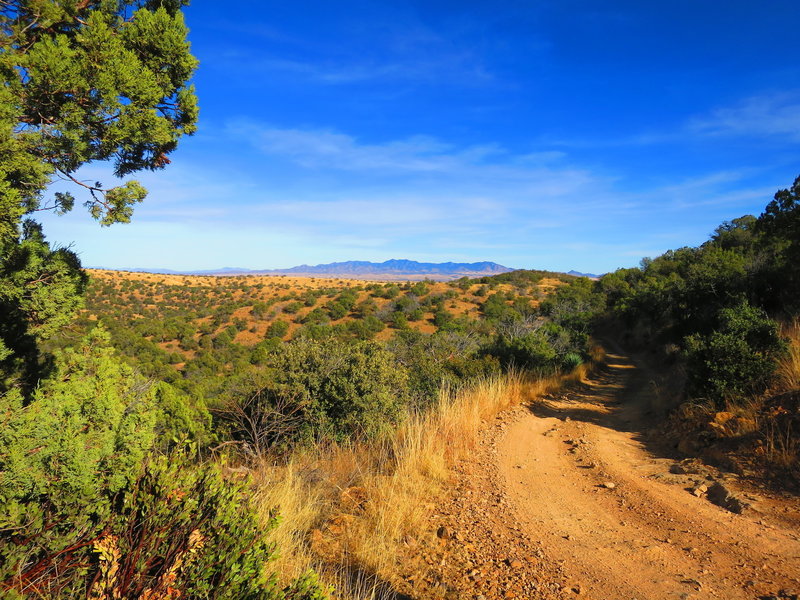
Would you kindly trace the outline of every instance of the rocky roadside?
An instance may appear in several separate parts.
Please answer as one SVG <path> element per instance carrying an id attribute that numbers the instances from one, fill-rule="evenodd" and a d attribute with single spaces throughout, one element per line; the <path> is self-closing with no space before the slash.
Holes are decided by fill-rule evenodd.
<path id="1" fill-rule="evenodd" d="M 498 441 L 508 426 L 524 416 L 529 409 L 518 407 L 499 415 L 483 429 L 473 455 L 455 465 L 449 494 L 435 506 L 429 519 L 428 530 L 423 539 L 407 541 L 402 559 L 402 577 L 396 588 L 407 597 L 416 600 L 438 599 L 453 600 L 485 600 L 582 598 L 580 584 L 567 580 L 560 564 L 549 561 L 541 544 L 526 537 L 515 523 L 499 472 L 496 458 Z"/>

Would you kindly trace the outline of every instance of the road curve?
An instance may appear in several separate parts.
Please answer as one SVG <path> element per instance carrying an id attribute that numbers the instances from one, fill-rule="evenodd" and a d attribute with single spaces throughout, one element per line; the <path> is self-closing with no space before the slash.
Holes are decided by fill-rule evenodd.
<path id="1" fill-rule="evenodd" d="M 795 594 L 800 590 L 800 536 L 797 499 L 771 496 L 742 489 L 735 476 L 710 470 L 678 475 L 669 473 L 676 458 L 650 442 L 644 432 L 654 393 L 647 372 L 621 353 L 607 355 L 608 365 L 587 382 L 571 390 L 534 402 L 525 410 L 519 410 L 495 441 L 496 477 L 492 478 L 506 499 L 505 518 L 512 516 L 522 537 L 538 542 L 550 565 L 559 565 L 554 577 L 571 582 L 562 588 L 566 596 L 607 600 L 655 600 L 699 598 L 748 599 Z M 740 494 L 752 507 L 736 515 L 689 491 L 689 487 L 715 481 Z"/>

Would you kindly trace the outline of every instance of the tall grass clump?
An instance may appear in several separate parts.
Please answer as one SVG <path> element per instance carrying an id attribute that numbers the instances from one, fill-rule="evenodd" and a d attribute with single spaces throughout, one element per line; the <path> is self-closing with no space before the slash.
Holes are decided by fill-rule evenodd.
<path id="1" fill-rule="evenodd" d="M 790 323 L 784 325 L 781 329 L 782 336 L 787 342 L 787 351 L 781 358 L 778 363 L 777 372 L 777 379 L 781 388 L 788 390 L 796 390 L 800 389 L 800 319 L 796 318 Z"/>

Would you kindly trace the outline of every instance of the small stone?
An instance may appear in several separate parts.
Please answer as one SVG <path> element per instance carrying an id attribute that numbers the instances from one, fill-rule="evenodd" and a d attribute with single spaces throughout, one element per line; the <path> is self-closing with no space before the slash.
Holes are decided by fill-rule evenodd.
<path id="1" fill-rule="evenodd" d="M 440 526 L 437 531 L 437 537 L 441 539 L 448 539 L 451 537 L 451 533 L 448 528 L 444 526 Z"/>
<path id="2" fill-rule="evenodd" d="M 707 495 L 709 500 L 713 503 L 736 514 L 741 514 L 748 506 L 748 504 L 735 495 L 725 486 L 719 482 L 715 482 L 708 490 Z"/>
<path id="3" fill-rule="evenodd" d="M 708 487 L 704 484 L 700 484 L 691 489 L 691 493 L 696 497 L 700 497 L 708 491 Z"/>
<path id="4" fill-rule="evenodd" d="M 608 489 L 613 489 L 617 488 L 615 483 L 610 481 L 606 481 L 601 484 L 602 487 Z"/>

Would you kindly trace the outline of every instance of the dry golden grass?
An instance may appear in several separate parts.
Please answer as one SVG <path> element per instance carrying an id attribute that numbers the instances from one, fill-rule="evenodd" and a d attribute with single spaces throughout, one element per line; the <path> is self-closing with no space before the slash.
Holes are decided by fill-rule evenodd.
<path id="1" fill-rule="evenodd" d="M 319 447 L 296 454 L 286 464 L 271 464 L 266 461 L 253 466 L 256 501 L 266 519 L 275 507 L 283 518 L 271 535 L 281 554 L 273 566 L 281 579 L 286 581 L 314 567 L 326 583 L 336 585 L 338 597 L 356 600 L 381 597 L 385 591 L 385 582 L 397 581 L 401 546 L 410 540 L 418 541 L 438 495 L 448 481 L 453 464 L 476 446 L 481 426 L 505 409 L 552 391 L 567 381 L 582 379 L 590 366 L 579 367 L 569 376 L 534 380 L 516 373 L 483 380 L 467 388 L 442 390 L 438 404 L 425 414 L 409 416 L 396 431 L 370 443 Z"/>
<path id="2" fill-rule="evenodd" d="M 800 389 L 800 319 L 795 319 L 792 323 L 786 324 L 782 327 L 781 333 L 787 340 L 789 345 L 787 354 L 779 363 L 777 373 L 780 386 L 786 390 L 795 390 Z"/>

